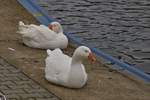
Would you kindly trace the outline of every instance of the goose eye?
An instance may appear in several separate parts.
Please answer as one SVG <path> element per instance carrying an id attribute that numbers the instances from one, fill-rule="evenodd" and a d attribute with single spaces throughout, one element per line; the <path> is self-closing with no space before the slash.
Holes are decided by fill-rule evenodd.
<path id="1" fill-rule="evenodd" d="M 90 51 L 86 50 L 84 51 L 87 53 Z"/>
<path id="2" fill-rule="evenodd" d="M 56 27 L 56 24 L 53 25 Z"/>

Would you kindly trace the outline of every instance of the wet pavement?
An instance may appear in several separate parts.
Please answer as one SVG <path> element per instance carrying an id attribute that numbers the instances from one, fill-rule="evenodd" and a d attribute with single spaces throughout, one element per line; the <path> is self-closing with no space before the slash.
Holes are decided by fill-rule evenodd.
<path id="1" fill-rule="evenodd" d="M 65 32 L 73 33 L 72 34 L 72 35 L 82 39 L 82 43 L 83 42 L 90 45 L 90 46 L 94 47 L 117 58 L 120 58 L 125 62 L 132 65 L 139 66 L 138 68 L 142 69 L 148 73 L 150 73 L 150 66 L 149 68 L 150 62 L 150 1 L 148 0 L 94 0 L 35 0 L 33 1 L 37 1 L 39 5 L 45 9 L 51 17 L 59 21 L 63 26 Z"/>

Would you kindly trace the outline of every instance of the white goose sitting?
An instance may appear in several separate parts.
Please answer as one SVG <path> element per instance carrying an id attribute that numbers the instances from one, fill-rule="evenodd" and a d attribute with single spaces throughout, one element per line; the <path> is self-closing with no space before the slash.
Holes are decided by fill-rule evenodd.
<path id="1" fill-rule="evenodd" d="M 68 41 L 67 37 L 63 34 L 63 30 L 61 26 L 58 22 L 53 22 L 48 25 L 48 27 L 44 25 L 33 25 L 35 24 L 25 25 L 21 20 L 19 23 L 19 29 L 18 34 L 19 32 L 22 36 L 24 44 L 30 47 L 36 48 L 47 49 L 52 49 L 59 48 L 63 49 L 67 47 L 68 43 Z"/>
<path id="2" fill-rule="evenodd" d="M 82 63 L 83 59 L 88 58 L 92 63 L 95 59 L 89 48 L 84 46 L 79 46 L 75 51 L 72 57 L 72 58 L 66 55 L 59 49 L 58 48 L 52 51 L 51 50 L 47 50 L 48 57 L 47 57 L 45 61 L 46 63 L 45 74 L 45 78 L 50 82 L 54 83 L 58 85 L 60 85 L 71 88 L 80 88 L 84 86 L 87 81 L 87 74 L 85 70 L 84 65 Z"/>

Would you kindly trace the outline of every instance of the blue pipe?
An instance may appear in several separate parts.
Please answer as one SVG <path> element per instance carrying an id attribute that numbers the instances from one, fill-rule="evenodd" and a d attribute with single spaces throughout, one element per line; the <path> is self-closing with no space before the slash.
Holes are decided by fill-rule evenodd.
<path id="1" fill-rule="evenodd" d="M 138 69 L 133 66 L 127 64 L 122 62 L 115 58 L 109 55 L 102 52 L 103 51 L 98 50 L 95 48 L 91 48 L 91 49 L 98 57 L 102 57 L 104 59 L 113 63 L 114 63 L 120 67 L 121 67 L 131 73 L 133 73 L 131 74 L 145 81 L 146 82 L 150 82 L 150 75 L 149 75 Z M 47 25 L 51 22 L 54 21 L 53 19 L 48 16 L 48 15 L 41 7 L 36 4 L 37 3 L 31 0 L 16 0 L 29 11 L 40 23 Z M 79 45 L 85 45 L 85 44 L 82 43 L 79 38 L 74 37 L 70 34 L 69 33 L 65 33 L 66 36 L 73 42 Z M 90 47 L 87 45 L 85 46 L 87 46 Z"/>

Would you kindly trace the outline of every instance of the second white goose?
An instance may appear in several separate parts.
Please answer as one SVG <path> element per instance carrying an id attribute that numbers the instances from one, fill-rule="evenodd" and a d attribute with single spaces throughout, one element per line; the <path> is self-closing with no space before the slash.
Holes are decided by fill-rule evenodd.
<path id="1" fill-rule="evenodd" d="M 56 22 L 53 22 L 48 25 L 48 27 L 44 25 L 34 25 L 36 24 L 25 25 L 21 20 L 19 23 L 19 28 L 18 33 L 20 33 L 22 35 L 23 41 L 24 44 L 30 47 L 44 49 L 52 49 L 59 48 L 63 49 L 67 47 L 68 43 L 68 41 L 67 37 L 63 34 L 63 30 L 60 24 L 61 23 Z"/>

